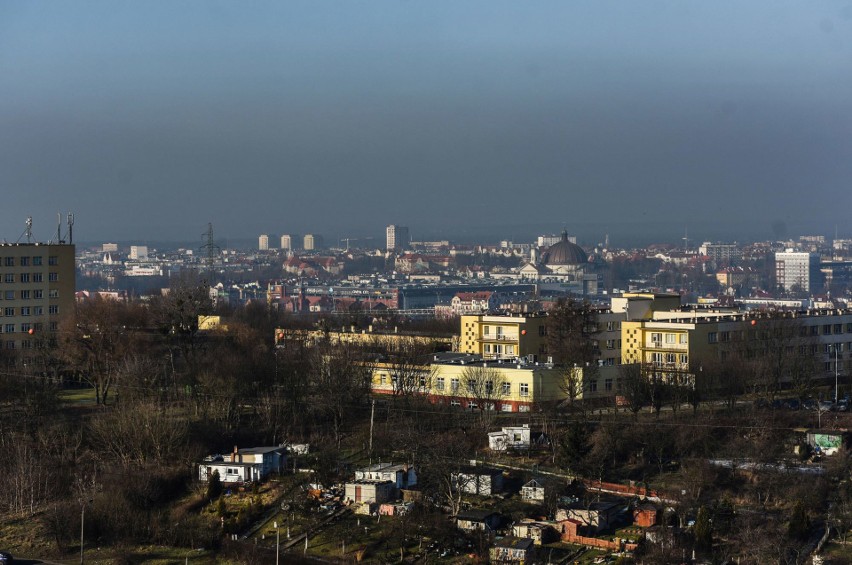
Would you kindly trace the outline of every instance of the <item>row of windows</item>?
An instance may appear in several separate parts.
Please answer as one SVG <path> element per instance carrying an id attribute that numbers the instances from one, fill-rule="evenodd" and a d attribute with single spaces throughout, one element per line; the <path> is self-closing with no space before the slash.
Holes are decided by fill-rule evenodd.
<path id="1" fill-rule="evenodd" d="M 664 339 L 666 344 L 673 344 L 677 343 L 682 344 L 686 344 L 688 339 L 686 333 L 682 333 L 678 334 L 674 333 L 652 333 L 651 338 L 652 342 L 659 344 L 663 343 Z"/>
<path id="2" fill-rule="evenodd" d="M 7 273 L 3 275 L 2 281 L 5 283 L 13 283 L 17 282 L 22 283 L 37 283 L 44 282 L 43 273 L 39 273 L 20 273 L 16 275 L 15 273 Z M 58 282 L 58 273 L 54 272 L 50 272 L 48 275 L 48 282 Z"/>
<path id="3" fill-rule="evenodd" d="M 14 307 L 6 307 L 1 310 L 4 317 L 13 317 L 17 315 L 24 316 L 39 316 L 44 315 L 44 306 L 39 306 L 31 307 L 27 306 L 17 309 Z M 47 310 L 50 315 L 57 315 L 59 312 L 59 305 L 50 305 Z"/>
<path id="4" fill-rule="evenodd" d="M 23 323 L 19 324 L 4 324 L 0 325 L 0 329 L 6 334 L 18 333 L 18 332 L 22 333 L 39 332 L 43 330 L 43 324 L 39 323 Z M 50 331 L 58 331 L 58 322 L 50 322 L 48 327 Z"/>
<path id="5" fill-rule="evenodd" d="M 495 354 L 499 354 L 514 355 L 515 349 L 513 345 L 506 345 L 505 347 L 501 344 L 494 344 L 493 346 L 490 344 L 484 344 L 484 353 L 489 354 L 493 353 Z"/>
<path id="6" fill-rule="evenodd" d="M 20 266 L 24 267 L 32 265 L 33 266 L 39 266 L 43 265 L 43 256 L 23 256 L 18 258 L 17 263 L 15 257 L 4 257 L 2 264 L 6 267 L 11 267 Z M 58 256 L 48 256 L 48 265 L 54 266 L 59 264 Z"/>
<path id="7" fill-rule="evenodd" d="M 504 381 L 500 386 L 500 394 L 506 396 L 512 393 L 512 384 Z M 494 381 L 487 381 L 484 385 L 484 392 L 487 397 L 494 394 Z M 529 395 L 529 383 L 519 383 L 518 388 L 519 395 L 525 397 Z M 435 389 L 438 391 L 444 391 L 446 386 L 446 381 L 444 377 L 438 377 L 436 380 Z M 450 392 L 459 392 L 460 382 L 458 378 L 450 378 Z M 468 384 L 468 390 L 474 390 L 478 388 L 475 382 L 471 381 Z"/>
<path id="8" fill-rule="evenodd" d="M 7 290 L 0 293 L 0 299 L 10 300 L 14 300 L 18 299 L 23 300 L 31 300 L 29 299 L 39 300 L 44 298 L 44 291 L 40 289 L 36 289 L 34 290 L 23 290 L 17 291 L 11 290 Z M 54 299 L 59 297 L 58 289 L 50 289 L 48 292 L 48 297 Z"/>

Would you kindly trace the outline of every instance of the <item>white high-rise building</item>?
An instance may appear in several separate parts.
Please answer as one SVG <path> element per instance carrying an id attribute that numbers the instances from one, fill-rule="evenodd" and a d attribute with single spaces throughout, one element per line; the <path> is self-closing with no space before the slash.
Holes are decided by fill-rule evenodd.
<path id="1" fill-rule="evenodd" d="M 309 251 L 319 249 L 323 247 L 324 240 L 323 240 L 322 236 L 315 234 L 306 234 L 303 239 L 303 249 Z"/>
<path id="2" fill-rule="evenodd" d="M 797 252 L 790 248 L 783 252 L 776 252 L 775 257 L 776 283 L 778 287 L 788 292 L 795 290 L 799 290 L 809 293 L 818 291 L 820 283 L 820 254 L 805 252 Z"/>
<path id="3" fill-rule="evenodd" d="M 260 251 L 265 251 L 269 249 L 269 236 L 266 234 L 261 234 L 259 237 L 258 247 Z"/>
<path id="4" fill-rule="evenodd" d="M 389 251 L 402 250 L 408 247 L 410 243 L 409 227 L 394 225 L 389 225 L 386 229 L 386 249 Z"/>
<path id="5" fill-rule="evenodd" d="M 298 237 L 299 236 L 295 235 L 286 234 L 281 236 L 280 241 L 280 249 L 288 251 L 294 249 L 294 242 L 298 241 Z"/>
<path id="6" fill-rule="evenodd" d="M 148 250 L 147 246 L 131 246 L 130 249 L 129 258 L 132 260 L 148 260 Z"/>

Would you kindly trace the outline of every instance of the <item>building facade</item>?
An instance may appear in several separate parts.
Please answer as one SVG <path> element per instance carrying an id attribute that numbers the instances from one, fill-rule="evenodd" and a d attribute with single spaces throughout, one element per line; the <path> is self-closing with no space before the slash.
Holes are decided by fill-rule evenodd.
<path id="1" fill-rule="evenodd" d="M 54 341 L 60 320 L 66 316 L 73 316 L 75 303 L 75 249 L 73 244 L 48 244 L 29 243 L 25 244 L 0 244 L 0 337 L 4 349 L 25 351 L 41 347 Z"/>
<path id="2" fill-rule="evenodd" d="M 399 251 L 408 248 L 410 244 L 410 239 L 409 228 L 407 227 L 395 225 L 390 225 L 386 227 L 386 249 L 389 251 Z"/>
<path id="3" fill-rule="evenodd" d="M 315 234 L 306 234 L 303 239 L 303 249 L 307 251 L 311 251 L 319 249 L 323 247 L 324 242 L 322 236 Z"/>
<path id="4" fill-rule="evenodd" d="M 818 291 L 821 287 L 820 272 L 820 258 L 817 253 L 799 252 L 789 249 L 783 252 L 776 252 L 775 258 L 776 285 L 785 292 L 792 292 L 797 291 L 811 293 Z"/>
<path id="5" fill-rule="evenodd" d="M 286 234 L 281 236 L 280 241 L 280 247 L 282 250 L 289 251 L 295 249 L 294 244 L 298 239 L 298 236 L 294 235 Z"/>
<path id="6" fill-rule="evenodd" d="M 258 239 L 258 249 L 261 251 L 265 251 L 269 249 L 269 236 L 266 234 L 261 234 Z"/>

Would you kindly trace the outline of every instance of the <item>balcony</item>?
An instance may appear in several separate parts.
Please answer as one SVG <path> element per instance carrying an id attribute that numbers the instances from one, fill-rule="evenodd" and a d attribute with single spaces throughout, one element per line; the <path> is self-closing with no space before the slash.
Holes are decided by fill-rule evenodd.
<path id="1" fill-rule="evenodd" d="M 509 335 L 501 334 L 499 335 L 495 335 L 491 336 L 487 335 L 482 336 L 479 341 L 501 341 L 499 342 L 508 341 L 518 341 L 518 335 Z"/>

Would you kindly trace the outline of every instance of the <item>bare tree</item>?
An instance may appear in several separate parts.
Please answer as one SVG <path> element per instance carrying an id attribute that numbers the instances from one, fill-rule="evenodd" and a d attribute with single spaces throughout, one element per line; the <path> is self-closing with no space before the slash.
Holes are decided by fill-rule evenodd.
<path id="1" fill-rule="evenodd" d="M 133 330 L 136 321 L 134 308 L 118 301 L 95 296 L 77 305 L 76 317 L 66 318 L 60 330 L 60 353 L 68 365 L 75 369 L 81 377 L 95 389 L 97 404 L 105 404 L 116 379 L 122 361 L 138 344 L 138 338 Z"/>
<path id="2" fill-rule="evenodd" d="M 461 375 L 463 395 L 475 403 L 480 416 L 480 423 L 485 429 L 490 425 L 496 412 L 501 410 L 500 402 L 506 395 L 505 389 L 508 382 L 502 375 L 499 370 L 483 362 L 482 364 L 466 366 Z"/>
<path id="3" fill-rule="evenodd" d="M 645 378 L 641 364 L 636 363 L 634 364 L 624 364 L 618 367 L 622 386 L 622 390 L 627 407 L 634 417 L 634 419 L 638 419 L 638 415 L 642 408 L 647 405 L 649 396 L 647 382 Z"/>

